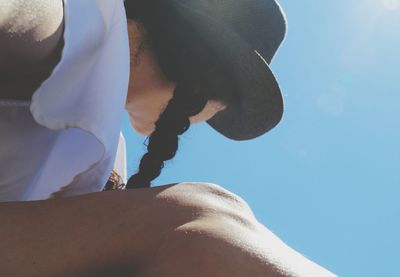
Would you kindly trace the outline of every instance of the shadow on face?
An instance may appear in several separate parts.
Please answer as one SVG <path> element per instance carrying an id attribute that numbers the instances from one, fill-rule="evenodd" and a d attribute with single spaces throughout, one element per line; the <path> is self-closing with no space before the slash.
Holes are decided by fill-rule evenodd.
<path id="1" fill-rule="evenodd" d="M 142 26 L 133 20 L 128 20 L 128 27 L 130 46 L 131 65 L 130 70 L 130 79 L 126 107 L 132 127 L 139 133 L 143 135 L 150 135 L 153 131 L 155 127 L 155 123 L 173 95 L 175 87 L 175 83 L 169 81 L 163 73 L 154 54 L 145 39 L 146 33 Z M 190 118 L 191 123 L 197 123 L 206 121 L 225 108 L 223 104 L 218 101 L 213 100 L 209 100 L 203 110 L 196 115 Z"/>

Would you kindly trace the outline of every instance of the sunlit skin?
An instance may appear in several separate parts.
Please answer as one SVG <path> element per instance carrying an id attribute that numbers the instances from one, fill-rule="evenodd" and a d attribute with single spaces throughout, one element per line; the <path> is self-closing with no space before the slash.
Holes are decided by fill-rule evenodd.
<path id="1" fill-rule="evenodd" d="M 165 108 L 169 100 L 172 98 L 175 87 L 174 83 L 166 79 L 159 66 L 151 49 L 145 46 L 140 49 L 139 55 L 135 54 L 143 40 L 144 32 L 135 21 L 128 20 L 128 26 L 130 42 L 131 60 L 131 66 L 129 87 L 126 105 L 126 110 L 128 111 L 131 123 L 134 129 L 142 135 L 150 135 L 154 129 L 155 124 L 160 114 Z M 220 102 L 210 100 L 202 111 L 198 114 L 190 118 L 190 123 L 198 123 L 208 120 L 218 112 L 225 108 Z"/>

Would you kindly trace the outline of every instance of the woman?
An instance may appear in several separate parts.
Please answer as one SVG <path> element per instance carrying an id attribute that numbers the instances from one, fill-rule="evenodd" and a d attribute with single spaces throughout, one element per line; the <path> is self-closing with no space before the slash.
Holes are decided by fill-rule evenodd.
<path id="1" fill-rule="evenodd" d="M 239 92 L 231 93 L 247 82 L 228 68 L 234 60 L 244 76 L 255 76 L 254 67 L 240 67 L 245 61 L 233 58 L 244 46 L 230 50 L 221 45 L 212 45 L 206 41 L 222 41 L 216 35 L 226 35 L 232 43 L 237 36 L 218 33 L 218 26 L 204 38 L 201 23 L 212 22 L 212 18 L 201 21 L 196 11 L 202 10 L 203 19 L 214 11 L 229 8 L 206 2 L 159 1 L 155 2 L 134 1 L 126 2 L 131 46 L 131 73 L 128 94 L 128 40 L 124 7 L 120 0 L 55 1 L 51 0 L 2 0 L 0 17 L 1 99 L 1 130 L 2 135 L 0 157 L 4 166 L 1 172 L 1 193 L 4 203 L 0 204 L 1 239 L 0 265 L 1 275 L 12 276 L 333 276 L 328 272 L 288 247 L 257 221 L 247 204 L 237 196 L 216 185 L 199 183 L 186 183 L 134 190 L 101 192 L 112 168 L 118 144 L 121 115 L 125 100 L 134 127 L 143 134 L 151 134 L 147 154 L 143 157 L 138 174 L 129 179 L 127 188 L 147 187 L 160 172 L 164 161 L 173 157 L 177 147 L 177 136 L 187 130 L 190 121 L 208 120 L 215 129 L 234 139 L 251 138 L 269 130 L 279 121 L 282 109 L 275 81 L 267 68 L 272 93 L 267 94 L 274 104 L 267 112 L 267 124 L 227 124 L 227 117 L 232 122 L 237 114 L 231 110 L 244 102 Z M 256 8 L 267 6 L 273 15 L 283 18 L 275 1 L 264 1 Z M 251 56 L 249 63 L 265 66 L 265 60 Z M 244 106 L 242 110 L 249 117 L 252 109 Z M 233 87 L 231 77 L 239 78 Z M 40 200 L 24 202 L 17 200 Z"/>

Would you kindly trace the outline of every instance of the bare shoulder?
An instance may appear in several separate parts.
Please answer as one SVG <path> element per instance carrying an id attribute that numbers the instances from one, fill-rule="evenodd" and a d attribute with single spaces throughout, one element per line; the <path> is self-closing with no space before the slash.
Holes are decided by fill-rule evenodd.
<path id="1" fill-rule="evenodd" d="M 11 59 L 17 59 L 23 61 L 29 61 L 33 63 L 42 61 L 52 54 L 59 42 L 62 36 L 63 13 L 63 5 L 62 0 L 0 0 L 0 38 L 1 44 L 0 52 L 1 58 L 9 62 L 14 61 Z"/>
<path id="2" fill-rule="evenodd" d="M 0 79 L 1 92 L 10 90 L 3 87 L 6 85 L 13 88 L 13 80 L 20 81 L 21 77 L 31 77 L 34 84 L 36 78 L 39 83 L 44 80 L 38 80 L 45 77 L 46 73 L 54 67 L 58 60 L 55 57 L 61 53 L 60 45 L 62 42 L 64 16 L 62 0 L 0 0 L 0 71 L 3 76 L 7 76 L 7 80 Z M 28 75 L 39 72 L 37 77 Z M 18 94 L 18 89 L 14 89 L 14 93 Z"/>
<path id="3" fill-rule="evenodd" d="M 0 248 L 8 251 L 0 251 L 0 276 L 127 276 L 119 272 L 131 272 L 130 276 L 152 277 L 157 276 L 215 276 L 250 276 L 254 277 L 261 276 L 281 277 L 304 276 L 333 277 L 336 276 L 306 258 L 289 247 L 270 231 L 258 222 L 245 202 L 239 197 L 219 186 L 203 183 L 182 183 L 166 186 L 128 191 L 108 191 L 67 198 L 28 202 L 0 203 L 0 238 Z"/>

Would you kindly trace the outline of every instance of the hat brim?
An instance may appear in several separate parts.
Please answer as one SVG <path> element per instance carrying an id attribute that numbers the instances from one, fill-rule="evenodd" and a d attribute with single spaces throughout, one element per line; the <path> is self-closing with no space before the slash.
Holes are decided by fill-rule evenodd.
<path id="1" fill-rule="evenodd" d="M 174 1 L 175 7 L 179 14 L 198 32 L 198 36 L 207 44 L 223 63 L 223 66 L 230 77 L 230 81 L 234 83 L 235 91 L 226 93 L 235 93 L 237 100 L 222 111 L 218 113 L 207 122 L 210 126 L 223 135 L 234 140 L 246 140 L 255 138 L 267 132 L 276 126 L 282 118 L 283 112 L 283 101 L 281 91 L 277 81 L 268 64 L 259 53 L 246 42 L 246 40 L 232 30 L 228 24 L 222 21 L 184 3 L 186 1 L 179 1 Z"/>
<path id="2" fill-rule="evenodd" d="M 282 118 L 284 106 L 281 91 L 277 81 L 269 67 L 263 59 L 253 50 L 248 50 L 247 54 L 239 54 L 242 61 L 236 60 L 232 65 L 231 71 L 237 87 L 238 101 L 217 114 L 206 122 L 212 127 L 224 136 L 234 140 L 246 140 L 255 138 L 264 134 L 276 126 Z M 237 67 L 235 68 L 235 62 Z"/>

